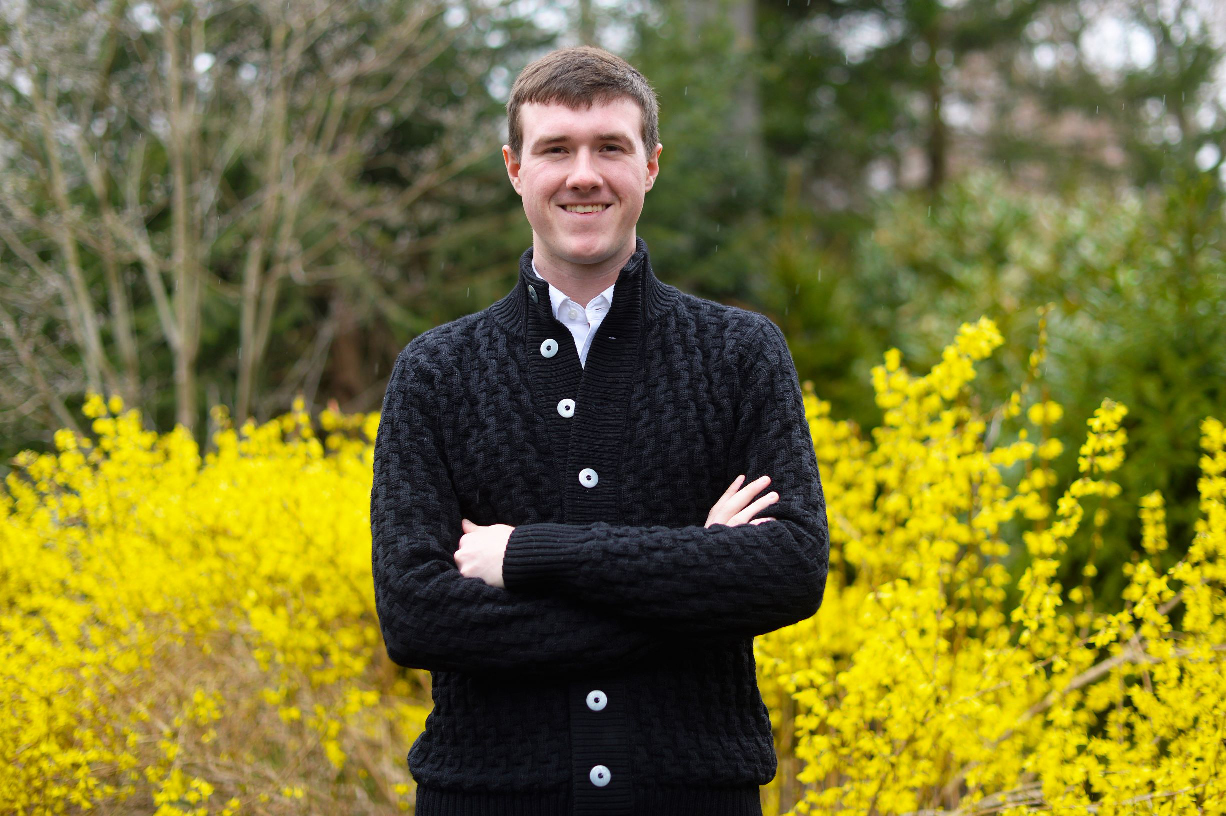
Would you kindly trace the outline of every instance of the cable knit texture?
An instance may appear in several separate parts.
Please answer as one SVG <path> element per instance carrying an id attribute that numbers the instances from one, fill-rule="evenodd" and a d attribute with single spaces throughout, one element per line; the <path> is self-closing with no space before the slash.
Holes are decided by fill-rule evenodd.
<path id="1" fill-rule="evenodd" d="M 757 687 L 752 638 L 815 614 L 824 592 L 828 560 L 828 527 L 818 471 L 794 366 L 781 331 L 763 315 L 690 296 L 656 279 L 641 238 L 614 287 L 613 302 L 581 367 L 571 334 L 552 314 L 546 282 L 532 272 L 530 249 L 521 257 L 519 281 L 509 294 L 486 309 L 421 334 L 399 354 L 386 391 L 375 449 L 371 514 L 375 601 L 386 648 L 395 663 L 432 672 L 433 710 L 407 758 L 418 787 L 417 814 L 759 814 L 757 789 L 777 770 L 770 721 Z M 513 525 L 504 560 L 504 590 L 461 575 L 454 562 L 463 516 L 481 525 Z M 777 519 L 760 525 L 703 527 L 710 508 L 738 474 L 750 480 L 767 473 L 781 498 L 764 513 Z M 558 407 L 573 399 L 573 413 Z"/>

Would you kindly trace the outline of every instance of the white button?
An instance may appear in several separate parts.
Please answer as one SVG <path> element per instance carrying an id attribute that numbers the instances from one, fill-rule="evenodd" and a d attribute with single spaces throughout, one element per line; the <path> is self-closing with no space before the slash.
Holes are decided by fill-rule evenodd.
<path id="1" fill-rule="evenodd" d="M 607 767 L 603 765 L 596 765 L 590 770 L 589 777 L 592 784 L 598 787 L 605 787 L 611 780 L 611 773 Z"/>
<path id="2" fill-rule="evenodd" d="M 585 468 L 579 472 L 579 480 L 582 485 L 587 488 L 591 488 L 596 486 L 598 482 L 598 475 L 592 468 Z"/>
<path id="3" fill-rule="evenodd" d="M 558 344 L 556 340 L 552 339 L 546 339 L 542 344 L 540 348 L 541 354 L 546 358 L 551 358 L 558 352 Z"/>
<path id="4" fill-rule="evenodd" d="M 601 711 L 607 706 L 607 699 L 604 693 L 599 690 L 593 690 L 587 695 L 586 702 L 589 708 L 593 711 Z"/>
<path id="5" fill-rule="evenodd" d="M 568 317 L 572 320 L 578 319 L 578 312 L 573 308 L 568 311 Z"/>
<path id="6" fill-rule="evenodd" d="M 575 409 L 575 403 L 573 399 L 566 398 L 560 401 L 557 406 L 557 410 L 560 415 L 565 418 L 569 418 L 573 416 Z"/>

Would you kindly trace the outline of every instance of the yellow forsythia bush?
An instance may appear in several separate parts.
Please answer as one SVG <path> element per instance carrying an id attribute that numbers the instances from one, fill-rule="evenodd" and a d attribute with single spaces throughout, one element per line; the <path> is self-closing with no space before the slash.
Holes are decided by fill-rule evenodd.
<path id="1" fill-rule="evenodd" d="M 1110 475 L 1123 461 L 1125 407 L 1106 399 L 1093 417 L 1078 459 L 1080 478 L 1057 494 L 1050 462 L 1064 447 L 1045 431 L 1062 413 L 1058 403 L 1034 399 L 1020 416 L 1045 352 L 1045 324 L 1026 384 L 995 412 L 977 412 L 968 387 L 975 365 L 1002 343 L 995 326 L 985 319 L 963 328 L 926 377 L 908 374 L 895 350 L 872 373 L 883 422 L 868 438 L 828 416 L 829 407 L 810 394 L 805 398 L 828 504 L 832 571 L 819 615 L 755 641 L 762 693 L 778 726 L 782 770 L 767 792 L 770 807 L 814 814 L 977 813 L 1226 814 L 1226 430 L 1213 417 L 1202 422 L 1201 518 L 1185 561 L 1159 572 L 1153 558 L 1167 547 L 1161 494 L 1140 497 L 1144 536 L 1127 570 L 1122 612 L 1097 612 L 1088 581 L 1096 572 L 1092 561 L 1080 566 L 1086 582 L 1067 588 L 1053 580 L 1069 539 L 1085 527 L 1095 543 L 1109 511 L 1128 509 Z M 1032 559 L 1016 587 L 1005 568 L 1007 529 Z"/>
<path id="2" fill-rule="evenodd" d="M 1162 496 L 1138 499 L 1145 533 L 1130 570 L 1121 613 L 1097 611 L 1088 581 L 1070 588 L 1053 581 L 1072 535 L 1096 536 L 1109 512 L 1133 512 L 1109 477 L 1124 455 L 1123 406 L 1104 401 L 1079 452 L 1082 477 L 1059 493 L 1049 462 L 1065 450 L 1047 431 L 1061 407 L 1031 395 L 1043 352 L 1032 354 L 1032 375 L 1006 405 L 980 412 L 970 388 L 975 369 L 1002 341 L 987 320 L 964 328 L 926 376 L 909 374 L 892 350 L 872 381 L 886 420 L 867 437 L 807 391 L 806 403 L 829 506 L 832 572 L 818 616 L 756 640 L 761 689 L 777 728 L 780 774 L 763 792 L 767 813 L 1020 813 L 1060 809 L 1101 813 L 1226 813 L 1226 591 L 1226 429 L 1214 418 L 1203 422 L 1202 517 L 1186 560 L 1164 572 L 1153 564 L 1166 546 Z M 0 813 L 286 814 L 409 810 L 414 792 L 403 760 L 429 709 L 428 675 L 391 666 L 379 641 L 370 575 L 368 509 L 376 415 L 321 414 L 316 429 L 300 404 L 276 421 L 234 429 L 219 409 L 213 452 L 204 456 L 181 428 L 161 436 L 143 429 L 138 413 L 96 396 L 86 404 L 93 438 L 60 431 L 54 454 L 18 456 L 0 505 Z M 1015 586 L 1004 564 L 1012 543 L 1029 551 L 1029 567 Z"/>
<path id="3" fill-rule="evenodd" d="M 94 810 L 106 813 L 206 814 L 336 812 L 387 813 L 389 801 L 408 811 L 413 798 L 404 757 L 428 714 L 428 690 L 417 673 L 403 675 L 386 659 L 375 618 L 370 567 L 369 499 L 377 414 L 345 417 L 325 411 L 321 441 L 299 402 L 292 413 L 260 427 L 225 428 L 214 436 L 216 451 L 201 459 L 196 443 L 181 428 L 161 436 L 142 429 L 139 414 L 95 396 L 85 406 L 95 438 L 89 441 L 62 430 L 56 436 L 57 455 L 20 456 L 0 508 L 0 813 L 37 814 Z"/>

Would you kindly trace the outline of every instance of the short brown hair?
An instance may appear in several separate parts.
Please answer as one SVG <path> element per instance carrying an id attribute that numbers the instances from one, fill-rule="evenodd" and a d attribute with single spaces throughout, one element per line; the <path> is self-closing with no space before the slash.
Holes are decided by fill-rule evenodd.
<path id="1" fill-rule="evenodd" d="M 579 46 L 554 51 L 534 61 L 524 68 L 515 81 L 507 105 L 509 146 L 513 155 L 519 159 L 523 144 L 523 130 L 520 118 L 522 106 L 527 103 L 549 104 L 560 103 L 572 109 L 590 108 L 594 102 L 608 102 L 620 97 L 629 97 L 640 107 L 642 114 L 641 134 L 648 156 L 659 142 L 658 123 L 658 101 L 652 88 L 643 75 L 623 59 L 602 49 L 590 46 Z"/>

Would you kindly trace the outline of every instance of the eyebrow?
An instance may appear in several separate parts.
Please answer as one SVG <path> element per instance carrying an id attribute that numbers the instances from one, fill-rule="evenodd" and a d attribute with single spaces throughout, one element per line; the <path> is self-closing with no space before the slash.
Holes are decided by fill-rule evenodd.
<path id="1" fill-rule="evenodd" d="M 628 138 L 624 134 L 616 133 L 604 133 L 595 135 L 595 141 L 606 142 L 618 142 L 633 147 L 633 140 Z M 570 141 L 572 137 L 564 135 L 555 135 L 538 139 L 533 144 L 533 148 L 537 148 Z"/>

